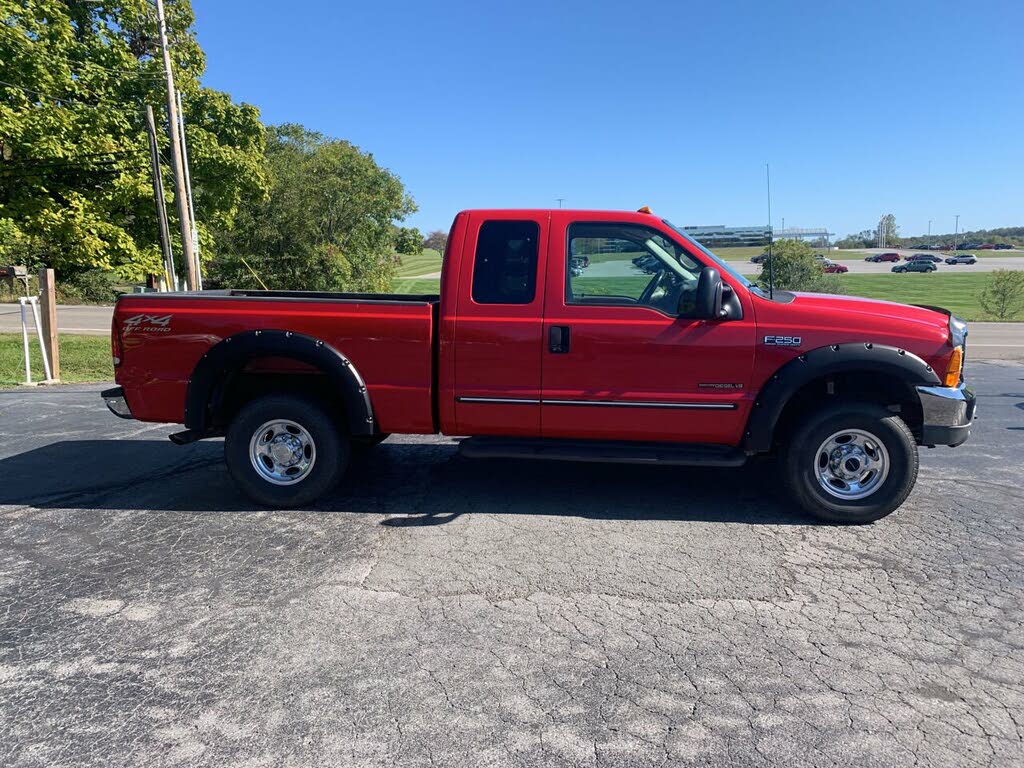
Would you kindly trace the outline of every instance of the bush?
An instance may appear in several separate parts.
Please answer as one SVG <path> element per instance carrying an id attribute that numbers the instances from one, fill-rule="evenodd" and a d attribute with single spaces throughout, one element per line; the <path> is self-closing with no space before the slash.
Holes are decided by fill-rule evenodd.
<path id="1" fill-rule="evenodd" d="M 772 245 L 771 268 L 775 288 L 787 290 L 837 294 L 844 293 L 838 275 L 823 273 L 821 264 L 814 258 L 814 250 L 807 243 L 796 240 L 779 240 Z M 769 276 L 769 264 L 765 261 L 757 284 L 767 291 Z"/>
<path id="2" fill-rule="evenodd" d="M 985 287 L 980 294 L 979 301 L 985 311 L 999 320 L 1013 320 L 1024 308 L 1024 272 L 1001 269 L 991 272 Z"/>
<path id="3" fill-rule="evenodd" d="M 75 274 L 63 280 L 58 277 L 58 299 L 60 303 L 73 304 L 77 303 L 86 304 L 112 304 L 116 299 L 120 291 L 116 287 L 116 273 L 108 271 L 96 269 Z"/>

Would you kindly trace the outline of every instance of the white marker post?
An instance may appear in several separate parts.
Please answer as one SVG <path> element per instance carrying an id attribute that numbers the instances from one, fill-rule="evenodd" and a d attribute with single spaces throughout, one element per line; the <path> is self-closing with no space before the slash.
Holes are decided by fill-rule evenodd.
<path id="1" fill-rule="evenodd" d="M 31 305 L 34 324 L 43 362 L 46 379 L 43 383 L 47 383 L 53 381 L 47 350 L 43 338 L 37 296 L 19 297 L 21 313 L 23 346 L 26 374 L 26 385 L 32 385 L 27 321 L 25 308 L 27 303 Z"/>

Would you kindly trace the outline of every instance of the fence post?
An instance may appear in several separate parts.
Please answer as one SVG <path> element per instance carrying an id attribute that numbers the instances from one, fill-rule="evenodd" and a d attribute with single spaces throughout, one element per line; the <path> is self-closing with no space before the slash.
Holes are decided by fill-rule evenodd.
<path id="1" fill-rule="evenodd" d="M 56 292 L 55 275 L 53 269 L 40 269 L 39 274 L 40 300 L 42 305 L 42 336 L 51 367 L 51 376 L 54 381 L 60 381 L 59 332 L 56 307 Z"/>

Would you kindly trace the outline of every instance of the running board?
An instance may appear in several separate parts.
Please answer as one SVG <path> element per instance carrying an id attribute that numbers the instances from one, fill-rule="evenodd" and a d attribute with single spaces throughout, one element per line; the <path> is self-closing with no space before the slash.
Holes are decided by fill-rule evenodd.
<path id="1" fill-rule="evenodd" d="M 729 446 L 709 444 L 682 444 L 642 442 L 489 437 L 472 437 L 459 442 L 459 453 L 468 458 L 542 459 L 584 462 L 735 467 L 743 465 L 747 457 L 742 451 Z"/>

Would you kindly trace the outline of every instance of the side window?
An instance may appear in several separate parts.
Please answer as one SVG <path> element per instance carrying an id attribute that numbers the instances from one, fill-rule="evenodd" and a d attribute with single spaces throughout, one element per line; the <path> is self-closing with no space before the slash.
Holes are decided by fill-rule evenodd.
<path id="1" fill-rule="evenodd" d="M 582 223 L 571 225 L 568 233 L 567 286 L 566 303 L 607 305 L 646 306 L 670 315 L 687 314 L 688 305 L 695 297 L 696 282 L 701 267 L 681 247 L 655 230 L 643 226 L 627 224 Z"/>
<path id="2" fill-rule="evenodd" d="M 535 222 L 523 221 L 487 221 L 481 225 L 478 237 L 473 271 L 472 292 L 473 301 L 480 304 L 530 304 L 535 296 L 538 255 L 539 226 Z"/>

